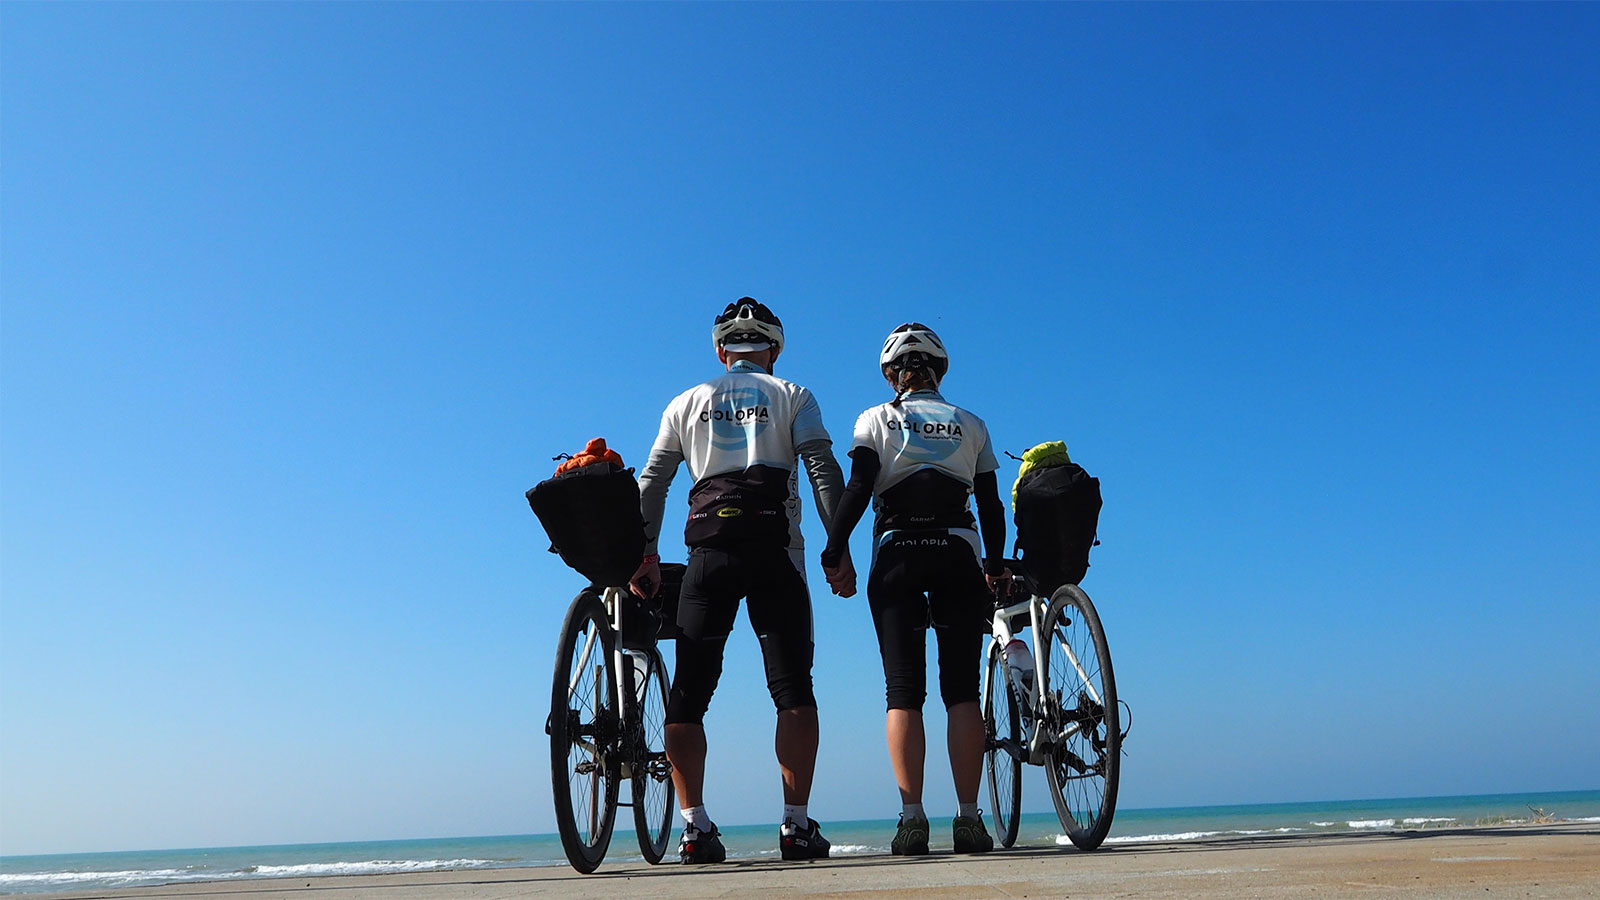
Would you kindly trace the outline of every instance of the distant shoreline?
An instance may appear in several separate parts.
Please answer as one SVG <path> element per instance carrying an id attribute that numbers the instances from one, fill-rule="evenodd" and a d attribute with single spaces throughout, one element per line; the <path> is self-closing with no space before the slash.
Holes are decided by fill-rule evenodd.
<path id="1" fill-rule="evenodd" d="M 135 888 L 230 884 L 242 893 L 293 880 L 458 874 L 462 877 L 493 881 L 509 870 L 549 869 L 571 872 L 558 836 L 551 834 L 257 846 L 0 857 L 0 893 L 50 898 L 70 891 L 97 897 Z M 1232 842 L 1334 837 L 1397 836 L 1563 822 L 1600 825 L 1600 790 L 1541 793 L 1119 810 L 1103 852 L 1178 845 L 1235 846 Z M 886 856 L 895 820 L 822 820 L 837 860 Z M 1014 853 L 1075 854 L 1054 813 L 1030 813 L 1022 816 Z M 729 859 L 740 865 L 774 861 L 776 840 L 773 825 L 723 826 Z M 605 871 L 644 864 L 629 819 L 619 820 L 605 858 Z M 934 853 L 950 850 L 948 826 L 936 820 L 930 842 Z M 941 811 L 929 809 L 935 821 Z"/>
<path id="2" fill-rule="evenodd" d="M 1313 891 L 1381 898 L 1494 898 L 1531 895 L 1554 900 L 1592 897 L 1600 874 L 1600 822 L 1286 835 L 1254 835 L 1106 847 L 1091 853 L 1037 846 L 962 857 L 940 852 L 918 860 L 868 854 L 799 864 L 759 858 L 711 866 L 607 864 L 590 877 L 556 866 L 199 882 L 47 894 L 58 900 L 132 900 L 136 898 L 315 897 L 319 900 L 461 900 L 623 898 L 678 900 L 715 896 L 851 897 L 872 900 L 933 897 L 1098 896 L 1127 893 L 1206 900 L 1234 900 L 1246 896 L 1291 896 Z"/>

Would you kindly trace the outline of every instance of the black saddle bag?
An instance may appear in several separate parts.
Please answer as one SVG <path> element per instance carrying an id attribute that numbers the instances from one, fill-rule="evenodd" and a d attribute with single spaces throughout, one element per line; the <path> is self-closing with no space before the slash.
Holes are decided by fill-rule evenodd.
<path id="1" fill-rule="evenodd" d="M 1096 540 L 1098 520 L 1102 505 L 1100 482 L 1075 463 L 1065 463 L 1034 468 L 1017 484 L 1014 506 L 1016 545 L 1022 563 L 1039 594 L 1047 597 L 1062 585 L 1080 583 L 1089 567 L 1089 553 Z"/>

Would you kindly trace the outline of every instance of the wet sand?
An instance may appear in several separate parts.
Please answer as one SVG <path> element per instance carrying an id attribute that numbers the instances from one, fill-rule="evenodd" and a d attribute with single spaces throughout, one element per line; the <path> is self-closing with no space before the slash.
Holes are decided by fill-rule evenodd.
<path id="1" fill-rule="evenodd" d="M 1093 853 L 1051 848 L 1019 848 L 981 856 L 936 855 L 915 860 L 885 856 L 855 856 L 804 863 L 746 860 L 711 866 L 606 865 L 590 877 L 559 867 L 218 882 L 49 895 L 56 898 L 212 898 L 326 900 L 556 900 L 693 900 L 697 898 L 829 898 L 833 900 L 909 900 L 913 898 L 1122 897 L 1227 900 L 1250 898 L 1542 898 L 1600 898 L 1600 822 L 1330 835 L 1270 837 L 1109 846 Z"/>

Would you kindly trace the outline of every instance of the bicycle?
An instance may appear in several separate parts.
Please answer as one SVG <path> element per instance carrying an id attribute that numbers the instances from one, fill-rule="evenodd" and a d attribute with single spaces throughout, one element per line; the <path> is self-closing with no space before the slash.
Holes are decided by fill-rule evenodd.
<path id="1" fill-rule="evenodd" d="M 982 701 L 986 743 L 985 766 L 1000 844 L 1011 848 L 1018 835 L 1023 763 L 1044 766 L 1060 823 L 1073 844 L 1083 850 L 1096 850 L 1105 839 L 1115 811 L 1121 744 L 1127 730 L 1120 728 L 1120 712 L 1107 642 L 1097 613 L 1089 597 L 1075 584 L 1064 584 L 1044 598 L 1018 561 L 1008 560 L 1011 571 L 1024 573 L 1019 580 L 1028 598 L 1003 606 L 999 600 L 992 619 L 992 638 L 986 654 Z M 1008 664 L 1006 649 L 1021 626 L 1032 630 L 1032 669 L 1019 672 Z"/>
<path id="2" fill-rule="evenodd" d="M 618 807 L 631 806 L 640 851 L 650 864 L 660 863 L 670 837 L 675 793 L 664 745 L 665 711 L 668 682 L 664 660 L 656 644 L 657 623 L 648 607 L 624 587 L 590 588 L 579 593 L 567 611 L 560 634 L 553 679 L 551 712 L 545 728 L 551 739 L 551 770 L 558 830 L 568 861 L 581 873 L 590 874 L 598 868 L 609 848 Z M 620 781 L 630 781 L 629 803 L 619 803 Z"/>

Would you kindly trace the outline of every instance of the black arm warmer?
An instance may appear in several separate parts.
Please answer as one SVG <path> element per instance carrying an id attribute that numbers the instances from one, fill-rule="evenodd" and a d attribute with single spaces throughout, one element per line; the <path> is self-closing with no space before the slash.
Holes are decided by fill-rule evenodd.
<path id="1" fill-rule="evenodd" d="M 865 447 L 857 447 L 850 452 L 851 472 L 842 497 L 835 511 L 826 546 L 821 555 L 822 566 L 831 568 L 837 566 L 847 547 L 850 535 L 870 504 L 872 489 L 881 466 L 880 460 L 875 451 Z"/>
<path id="2" fill-rule="evenodd" d="M 1005 509 L 998 494 L 997 476 L 995 470 L 975 475 L 974 490 L 983 544 L 986 554 L 984 564 L 985 574 L 998 575 L 1003 569 L 1004 547 L 1006 536 Z"/>

